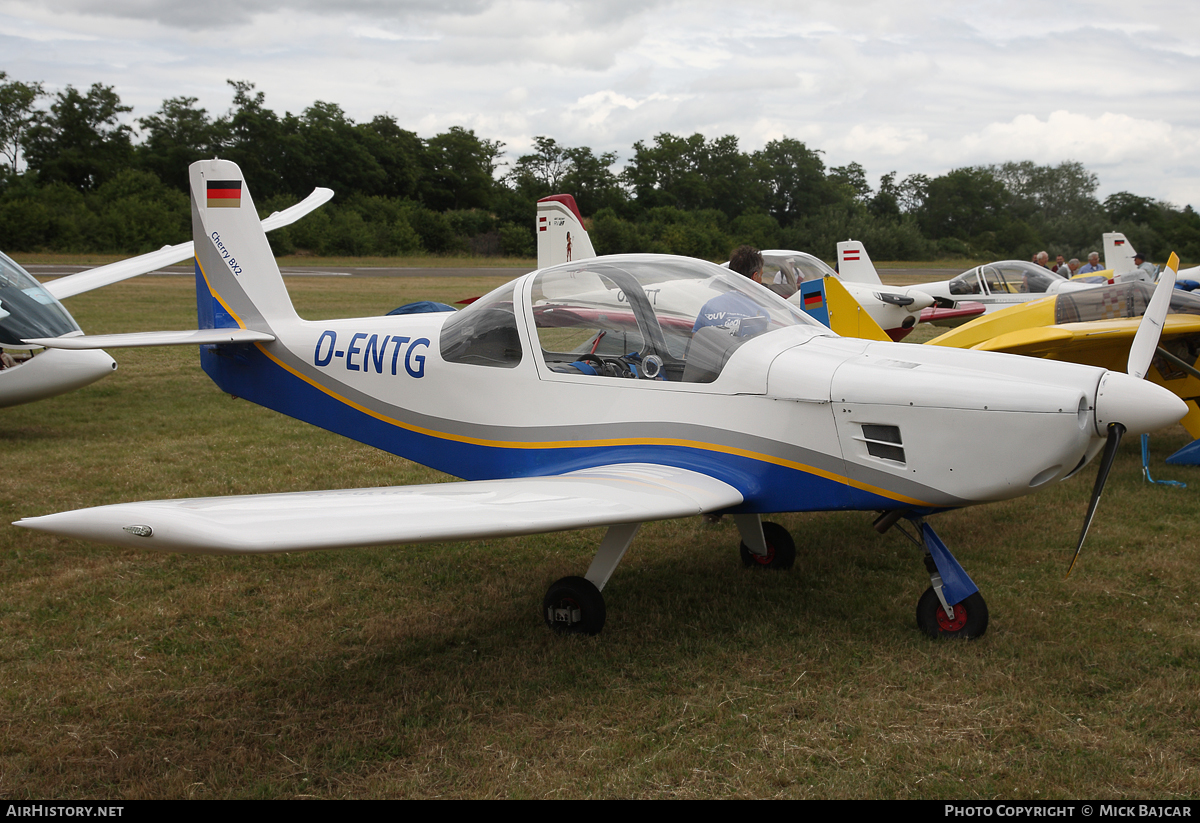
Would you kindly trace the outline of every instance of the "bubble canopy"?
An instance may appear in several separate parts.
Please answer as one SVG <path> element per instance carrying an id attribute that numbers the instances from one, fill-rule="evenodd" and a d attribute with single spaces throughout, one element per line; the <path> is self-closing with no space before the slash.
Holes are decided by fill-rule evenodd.
<path id="1" fill-rule="evenodd" d="M 543 358 L 553 370 L 567 372 L 574 370 L 606 376 L 642 377 L 689 382 L 711 382 L 733 351 L 748 340 L 781 328 L 803 326 L 828 334 L 823 326 L 763 286 L 720 266 L 693 258 L 653 255 L 620 255 L 564 264 L 541 271 L 535 276 L 530 293 L 530 306 Z M 642 368 L 648 358 L 655 358 L 650 368 Z M 711 361 L 700 369 L 699 360 Z"/>
<path id="2" fill-rule="evenodd" d="M 952 295 L 1027 293 L 1044 293 L 1053 290 L 1056 285 L 1067 282 L 1067 278 L 1040 266 L 1025 261 L 1009 260 L 986 264 L 969 270 L 951 280 L 949 290 Z"/>
<path id="3" fill-rule="evenodd" d="M 0 346 L 17 349 L 33 349 L 29 344 L 23 343 L 23 339 L 55 337 L 81 332 L 80 327 L 58 301 L 35 279 L 25 269 L 0 252 Z"/>
<path id="4" fill-rule="evenodd" d="M 566 263 L 535 272 L 524 311 L 531 315 L 543 361 L 555 372 L 616 377 L 645 377 L 669 381 L 712 382 L 734 349 L 751 339 L 784 327 L 806 327 L 819 334 L 829 334 L 828 329 L 760 284 L 720 266 L 699 259 L 660 255 L 619 255 Z M 442 354 L 448 360 L 511 368 L 522 360 L 513 307 L 518 293 L 512 283 L 489 294 L 448 320 L 442 331 Z"/>

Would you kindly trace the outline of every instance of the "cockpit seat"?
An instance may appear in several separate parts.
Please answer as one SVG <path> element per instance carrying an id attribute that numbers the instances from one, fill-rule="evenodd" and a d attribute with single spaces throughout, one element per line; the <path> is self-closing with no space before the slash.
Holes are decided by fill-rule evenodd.
<path id="1" fill-rule="evenodd" d="M 709 383 L 714 381 L 731 355 L 748 337 L 736 338 L 729 329 L 717 326 L 708 326 L 699 329 L 694 333 L 685 353 L 685 362 L 682 382 L 701 383 Z"/>

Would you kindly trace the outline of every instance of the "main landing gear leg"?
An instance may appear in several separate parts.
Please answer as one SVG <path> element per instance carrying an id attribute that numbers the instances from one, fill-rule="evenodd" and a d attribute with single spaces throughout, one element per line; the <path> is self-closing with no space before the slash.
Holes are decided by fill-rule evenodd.
<path id="1" fill-rule="evenodd" d="M 744 566 L 748 568 L 766 568 L 778 570 L 788 570 L 795 564 L 795 545 L 793 539 L 785 528 L 773 522 L 762 522 L 758 514 L 738 514 L 733 516 L 741 537 L 740 554 Z"/>
<path id="2" fill-rule="evenodd" d="M 988 623 L 987 605 L 975 584 L 929 525 L 919 516 L 889 512 L 876 521 L 877 530 L 884 531 L 904 515 L 920 533 L 920 542 L 901 528 L 901 533 L 915 544 L 924 549 L 924 562 L 932 585 L 922 595 L 917 604 L 917 626 L 931 638 L 956 637 L 971 639 L 982 636 L 986 631 Z"/>
<path id="3" fill-rule="evenodd" d="M 585 577 L 564 577 L 550 586 L 543 601 L 543 616 L 548 627 L 557 633 L 597 635 L 602 629 L 606 619 L 605 605 L 601 592 L 634 538 L 641 523 L 610 526 L 601 543 Z"/>

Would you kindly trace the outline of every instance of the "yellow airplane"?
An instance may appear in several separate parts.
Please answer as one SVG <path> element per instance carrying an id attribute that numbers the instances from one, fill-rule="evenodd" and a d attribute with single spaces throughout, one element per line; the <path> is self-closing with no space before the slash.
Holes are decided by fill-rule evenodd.
<path id="1" fill-rule="evenodd" d="M 1145 313 L 1155 287 L 1152 283 L 1134 281 L 1057 294 L 983 316 L 931 340 L 927 344 L 1016 354 L 1110 368 L 1121 368 L 1126 361 L 1141 317 Z M 1147 378 L 1173 392 L 1187 403 L 1188 413 L 1180 422 L 1194 439 L 1200 439 L 1200 297 L 1178 289 L 1170 294 L 1170 306 Z M 1169 458 L 1172 463 L 1200 464 L 1200 442 L 1194 442 Z M 1179 259 L 1173 252 L 1163 272 L 1175 278 L 1179 267 Z"/>

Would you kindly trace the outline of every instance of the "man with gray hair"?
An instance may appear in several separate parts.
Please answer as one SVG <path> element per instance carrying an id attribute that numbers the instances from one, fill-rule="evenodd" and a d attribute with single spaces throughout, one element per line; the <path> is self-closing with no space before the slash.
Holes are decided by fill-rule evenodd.
<path id="1" fill-rule="evenodd" d="M 1088 254 L 1088 263 L 1079 269 L 1077 273 L 1082 274 L 1087 274 L 1103 270 L 1099 263 L 1099 253 L 1094 251 Z"/>

